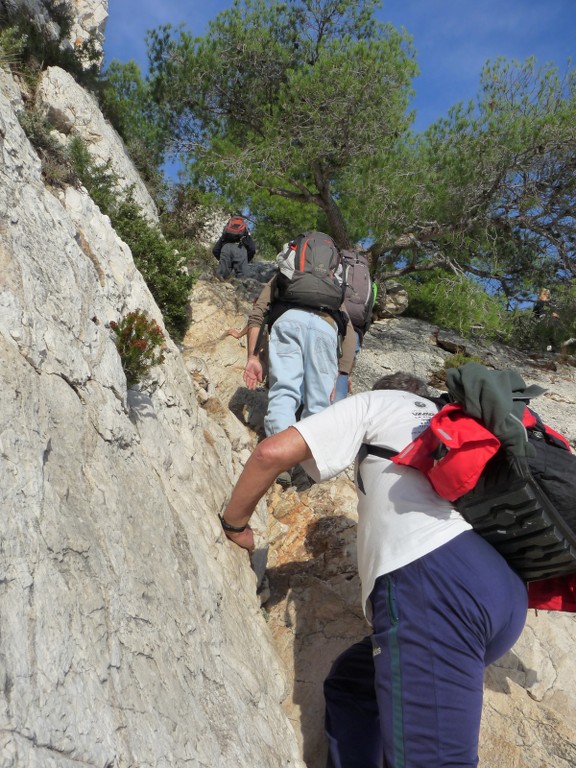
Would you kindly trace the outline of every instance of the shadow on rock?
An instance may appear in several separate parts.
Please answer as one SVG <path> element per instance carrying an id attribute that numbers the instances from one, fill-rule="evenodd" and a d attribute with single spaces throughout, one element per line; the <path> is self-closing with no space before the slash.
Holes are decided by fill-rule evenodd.
<path id="1" fill-rule="evenodd" d="M 292 659 L 285 659 L 286 666 L 293 665 L 290 676 L 293 683 L 291 694 L 283 704 L 290 719 L 292 712 L 297 713 L 301 736 L 303 758 L 308 768 L 325 768 L 327 747 L 324 729 L 324 710 L 323 683 L 335 658 L 344 650 L 367 634 L 368 626 L 361 611 L 359 587 L 355 564 L 345 556 L 345 531 L 355 524 L 346 517 L 314 520 L 307 526 L 304 548 L 310 559 L 296 560 L 268 569 L 267 574 L 270 596 L 264 607 L 269 613 L 269 623 L 280 645 L 292 646 Z M 291 643 L 286 643 L 287 633 L 291 634 Z"/>
<path id="2" fill-rule="evenodd" d="M 510 680 L 530 692 L 530 688 L 538 682 L 539 677 L 536 671 L 532 669 L 527 669 L 513 649 L 512 649 L 486 669 L 484 680 L 486 688 L 497 693 L 511 694 Z"/>
<path id="3" fill-rule="evenodd" d="M 268 392 L 266 388 L 260 387 L 255 390 L 251 390 L 245 387 L 239 387 L 232 396 L 228 404 L 230 410 L 240 422 L 254 431 L 259 439 L 265 438 L 264 427 L 264 418 L 267 407 Z"/>

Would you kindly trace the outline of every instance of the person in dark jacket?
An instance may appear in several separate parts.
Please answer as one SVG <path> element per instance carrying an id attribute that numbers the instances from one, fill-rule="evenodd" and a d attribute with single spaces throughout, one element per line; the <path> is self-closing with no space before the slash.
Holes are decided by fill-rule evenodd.
<path id="1" fill-rule="evenodd" d="M 559 316 L 554 305 L 551 300 L 551 295 L 549 290 L 545 288 L 540 290 L 538 297 L 533 306 L 533 316 L 539 325 L 538 336 L 541 340 L 542 345 L 549 353 L 558 344 Z"/>
<path id="2" fill-rule="evenodd" d="M 256 247 L 254 242 L 247 227 L 244 227 L 243 231 L 237 234 L 227 232 L 226 227 L 221 236 L 215 244 L 212 250 L 214 256 L 219 262 L 217 273 L 218 277 L 225 281 L 232 274 L 236 277 L 243 277 L 248 275 L 248 265 L 255 255 Z"/>

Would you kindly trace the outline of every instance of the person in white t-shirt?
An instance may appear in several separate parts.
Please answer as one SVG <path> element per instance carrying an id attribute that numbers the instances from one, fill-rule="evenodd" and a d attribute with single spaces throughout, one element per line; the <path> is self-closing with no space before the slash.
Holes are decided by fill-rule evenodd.
<path id="1" fill-rule="evenodd" d="M 483 695 L 483 669 L 510 649 L 520 635 L 526 619 L 527 593 L 525 584 L 490 544 L 476 534 L 449 502 L 436 495 L 423 473 L 368 453 L 357 465 L 355 473 L 358 492 L 358 567 L 362 585 L 362 603 L 373 632 L 336 659 L 324 685 L 329 768 L 476 768 L 478 757 L 478 741 Z M 380 379 L 373 390 L 349 397 L 261 442 L 248 461 L 220 518 L 227 537 L 242 548 L 253 549 L 254 539 L 248 522 L 254 508 L 279 473 L 299 463 L 318 483 L 339 474 L 356 459 L 364 443 L 400 451 L 425 429 L 437 409 L 423 381 L 402 372 Z"/>

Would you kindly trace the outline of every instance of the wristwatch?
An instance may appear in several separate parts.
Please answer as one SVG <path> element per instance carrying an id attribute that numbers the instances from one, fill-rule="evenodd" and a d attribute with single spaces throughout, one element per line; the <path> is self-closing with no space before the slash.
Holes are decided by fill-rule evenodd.
<path id="1" fill-rule="evenodd" d="M 234 526 L 228 523 L 221 514 L 218 514 L 221 524 L 224 531 L 229 532 L 239 533 L 245 531 L 248 526 L 248 523 L 240 527 Z"/>

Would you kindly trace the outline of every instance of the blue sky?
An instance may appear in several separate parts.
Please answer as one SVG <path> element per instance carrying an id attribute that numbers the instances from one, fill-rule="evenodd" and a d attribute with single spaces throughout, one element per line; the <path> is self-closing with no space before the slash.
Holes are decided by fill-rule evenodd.
<path id="1" fill-rule="evenodd" d="M 378 14 L 380 20 L 391 22 L 397 28 L 404 28 L 413 38 L 421 74 L 414 82 L 416 118 L 415 129 L 420 131 L 436 119 L 446 114 L 448 108 L 459 101 L 466 101 L 476 96 L 482 64 L 499 56 L 522 61 L 533 54 L 541 64 L 551 62 L 564 69 L 569 58 L 576 58 L 576 0 L 443 0 L 385 0 Z M 109 0 L 109 16 L 105 32 L 105 60 L 118 59 L 124 62 L 134 58 L 145 70 L 146 64 L 145 36 L 147 31 L 166 23 L 176 26 L 183 22 L 192 35 L 201 35 L 206 32 L 208 22 L 232 3 L 226 0 Z"/>

